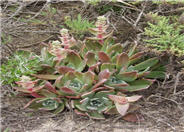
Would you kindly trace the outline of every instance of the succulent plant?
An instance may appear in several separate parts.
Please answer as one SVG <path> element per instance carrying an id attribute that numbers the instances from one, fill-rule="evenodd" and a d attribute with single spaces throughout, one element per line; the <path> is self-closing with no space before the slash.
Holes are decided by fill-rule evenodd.
<path id="1" fill-rule="evenodd" d="M 15 88 L 18 90 L 34 97 L 26 106 L 40 110 L 50 110 L 56 113 L 63 111 L 65 106 L 74 109 L 77 114 L 86 115 L 94 119 L 105 119 L 104 114 L 115 114 L 119 113 L 123 116 L 129 112 L 130 105 L 141 98 L 139 95 L 127 96 L 129 92 L 141 90 L 148 88 L 154 81 L 155 78 L 163 78 L 164 74 L 163 70 L 160 66 L 158 58 L 151 58 L 147 60 L 142 59 L 145 52 L 136 52 L 136 44 L 126 52 L 122 44 L 118 43 L 114 44 L 112 32 L 107 33 L 106 30 L 108 27 L 105 16 L 97 17 L 97 21 L 95 24 L 96 28 L 90 29 L 90 32 L 96 36 L 92 37 L 88 37 L 83 41 L 77 41 L 69 35 L 68 30 L 64 29 L 60 30 L 61 36 L 61 41 L 56 41 L 50 42 L 48 46 L 42 49 L 41 54 L 43 70 L 38 74 L 31 75 L 37 78 L 37 80 L 33 81 L 28 77 L 23 77 L 21 81 L 16 83 L 22 87 Z"/>
<path id="2" fill-rule="evenodd" d="M 89 116 L 90 118 L 97 119 L 103 119 L 105 118 L 103 114 L 104 113 L 108 111 L 110 111 L 111 108 L 113 108 L 113 103 L 108 97 L 108 95 L 111 95 L 116 93 L 112 90 L 106 91 L 101 91 L 95 92 L 95 90 L 92 91 L 87 93 L 86 93 L 81 96 L 82 100 L 73 100 L 72 105 L 73 103 L 73 108 L 75 108 L 76 113 Z"/>
<path id="3" fill-rule="evenodd" d="M 54 114 L 57 114 L 63 111 L 65 107 L 65 103 L 64 100 L 63 100 L 59 98 L 43 97 L 41 98 L 36 98 L 27 103 L 24 108 L 29 107 L 36 110 L 40 110 L 53 111 Z"/>
<path id="4" fill-rule="evenodd" d="M 94 81 L 95 77 L 94 73 L 89 71 L 84 73 L 74 71 L 70 71 L 68 72 L 62 76 L 60 77 L 56 80 L 54 85 L 59 89 L 59 91 L 60 95 L 64 96 L 68 98 L 80 98 L 80 97 L 82 93 L 90 90 Z"/>

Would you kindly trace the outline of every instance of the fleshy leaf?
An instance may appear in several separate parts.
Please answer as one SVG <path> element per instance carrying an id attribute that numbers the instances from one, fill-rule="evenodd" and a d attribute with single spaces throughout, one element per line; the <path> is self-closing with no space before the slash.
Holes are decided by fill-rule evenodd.
<path id="1" fill-rule="evenodd" d="M 47 81 L 48 82 L 46 82 L 44 87 L 51 91 L 51 92 L 56 93 L 57 93 L 56 89 L 55 88 L 51 83 Z"/>
<path id="2" fill-rule="evenodd" d="M 137 95 L 133 95 L 135 96 L 126 97 L 129 103 L 130 102 L 134 102 L 140 99 L 142 96 Z"/>
<path id="3" fill-rule="evenodd" d="M 63 76 L 61 76 L 57 78 L 54 84 L 54 86 L 57 86 L 55 87 L 60 88 L 64 85 L 63 80 Z"/>
<path id="4" fill-rule="evenodd" d="M 95 74 L 91 71 L 88 71 L 84 73 L 83 78 L 83 82 L 84 82 L 90 86 L 91 86 L 95 78 Z"/>
<path id="5" fill-rule="evenodd" d="M 37 109 L 41 107 L 43 105 L 40 103 L 36 103 L 36 101 L 38 101 L 43 98 L 36 98 L 34 99 L 33 99 L 27 103 L 24 107 L 24 108 L 31 107 L 33 109 Z"/>
<path id="6" fill-rule="evenodd" d="M 76 78 L 76 76 L 75 72 L 69 71 L 71 72 L 66 73 L 64 77 L 64 81 L 72 80 Z"/>
<path id="7" fill-rule="evenodd" d="M 87 116 L 86 113 L 77 109 L 75 109 L 74 112 L 79 115 L 82 116 Z"/>
<path id="8" fill-rule="evenodd" d="M 101 80 L 92 87 L 93 90 L 97 88 L 103 84 L 107 81 L 107 79 L 103 79 Z"/>
<path id="9" fill-rule="evenodd" d="M 118 55 L 116 63 L 117 68 L 120 69 L 128 64 L 129 58 L 127 54 L 125 53 L 121 53 L 123 54 Z"/>
<path id="10" fill-rule="evenodd" d="M 98 76 L 99 76 L 99 80 L 106 79 L 108 79 L 109 78 L 111 73 L 110 73 L 108 69 L 104 69 L 106 70 L 101 71 Z"/>
<path id="11" fill-rule="evenodd" d="M 107 63 L 103 63 L 101 66 L 101 71 L 106 70 L 104 69 L 108 69 L 110 72 L 114 71 L 116 65 L 115 64 Z"/>
<path id="12" fill-rule="evenodd" d="M 114 105 L 110 107 L 103 113 L 107 114 L 111 114 L 110 115 L 114 114 L 118 114 L 118 112 L 115 106 L 116 105 Z"/>
<path id="13" fill-rule="evenodd" d="M 90 40 L 86 40 L 85 44 L 88 50 L 91 51 L 89 50 L 96 51 L 101 51 L 99 50 L 103 47 L 102 46 L 99 42 Z"/>
<path id="14" fill-rule="evenodd" d="M 108 54 L 113 53 L 111 52 L 121 53 L 123 49 L 122 45 L 119 43 L 117 44 L 115 44 L 108 48 L 107 51 Z"/>
<path id="15" fill-rule="evenodd" d="M 86 55 L 85 56 L 86 64 L 89 66 L 91 66 L 97 63 L 97 60 L 95 58 L 95 54 L 94 53 L 89 51 L 89 53 L 88 51 Z"/>
<path id="16" fill-rule="evenodd" d="M 127 82 L 129 82 L 133 81 L 137 79 L 137 72 L 133 71 L 134 72 L 126 72 L 120 73 L 116 76 L 119 78 Z"/>
<path id="17" fill-rule="evenodd" d="M 41 74 L 33 74 L 31 75 L 40 79 L 47 80 L 55 80 L 61 75 L 55 75 L 47 74 L 49 75 Z"/>
<path id="18" fill-rule="evenodd" d="M 156 58 L 152 58 L 142 62 L 134 66 L 134 70 L 143 70 L 149 67 L 151 67 L 158 63 L 158 59 L 155 57 Z"/>
<path id="19" fill-rule="evenodd" d="M 44 96 L 47 97 L 57 97 L 57 95 L 45 89 L 42 89 L 39 93 Z"/>
<path id="20" fill-rule="evenodd" d="M 63 102 L 61 102 L 58 107 L 58 108 L 52 113 L 57 114 L 63 111 L 65 107 Z"/>
<path id="21" fill-rule="evenodd" d="M 98 69 L 98 67 L 101 63 L 102 62 L 97 62 L 97 63 L 91 66 L 90 66 L 88 70 L 91 71 L 95 71 L 93 70 Z"/>
<path id="22" fill-rule="evenodd" d="M 151 68 L 149 67 L 148 66 L 145 70 L 138 73 L 137 78 L 139 78 L 145 76 L 149 74 L 149 71 L 147 71 Z"/>
<path id="23" fill-rule="evenodd" d="M 124 96 L 112 95 L 108 95 L 109 98 L 113 101 L 120 104 L 124 104 L 128 103 L 128 99 Z"/>
<path id="24" fill-rule="evenodd" d="M 130 61 L 137 59 L 139 59 L 141 57 L 143 57 L 141 56 L 145 53 L 143 52 L 139 52 L 135 54 L 130 57 Z"/>
<path id="25" fill-rule="evenodd" d="M 15 87 L 13 88 L 17 90 L 18 91 L 20 91 L 25 93 L 29 93 L 36 92 L 44 88 L 44 86 L 39 86 L 32 88 L 32 90 L 30 90 L 25 88 L 19 87 Z"/>
<path id="26" fill-rule="evenodd" d="M 152 82 L 148 80 L 143 79 L 141 80 L 136 80 L 132 82 L 129 83 L 129 86 L 124 87 L 118 90 L 127 91 L 131 91 L 129 92 L 143 90 L 143 89 L 147 89 L 152 83 Z"/>
<path id="27" fill-rule="evenodd" d="M 43 99 L 36 102 L 39 103 L 43 104 L 42 105 L 42 107 L 38 109 L 41 110 L 50 110 L 48 111 L 52 110 L 56 110 L 54 109 L 58 108 L 59 104 L 56 100 L 49 98 L 45 98 L 47 99 Z"/>
<path id="28" fill-rule="evenodd" d="M 100 91 L 95 94 L 95 97 L 100 98 L 104 97 L 107 98 L 109 98 L 107 97 L 116 93 L 112 90 L 108 91 Z"/>
<path id="29" fill-rule="evenodd" d="M 119 113 L 123 116 L 126 115 L 127 112 L 129 108 L 129 103 L 123 104 L 115 103 L 116 108 Z"/>
<path id="30" fill-rule="evenodd" d="M 99 113 L 101 113 L 107 110 L 108 108 L 108 107 L 104 105 L 100 107 L 99 107 L 97 111 Z"/>
<path id="31" fill-rule="evenodd" d="M 139 52 L 135 54 L 130 57 L 129 61 L 129 65 L 131 65 L 135 63 L 143 56 L 144 52 Z"/>
<path id="32" fill-rule="evenodd" d="M 80 96 L 83 98 L 88 98 L 86 97 L 91 98 L 94 96 L 95 92 L 94 91 L 90 91 L 92 92 L 85 93 L 82 95 Z"/>
<path id="33" fill-rule="evenodd" d="M 66 94 L 73 95 L 75 94 L 75 90 L 74 92 L 72 89 L 65 87 L 60 88 L 61 91 Z"/>
<path id="34" fill-rule="evenodd" d="M 57 68 L 58 72 L 61 74 L 66 74 L 68 72 L 73 71 L 74 73 L 75 70 L 69 67 L 65 66 L 61 66 Z"/>
<path id="35" fill-rule="evenodd" d="M 104 86 L 109 87 L 107 86 L 114 87 L 115 89 L 119 89 L 124 87 L 129 86 L 129 84 L 122 80 L 116 77 L 112 76 L 107 80 L 108 81 L 104 83 L 107 84 Z"/>
<path id="36" fill-rule="evenodd" d="M 135 44 L 129 51 L 128 55 L 129 57 L 133 55 L 137 46 L 137 44 Z"/>
<path id="37" fill-rule="evenodd" d="M 68 51 L 67 59 L 69 62 L 70 63 L 77 69 L 79 69 L 81 65 L 82 61 L 82 60 L 78 53 L 74 52 L 75 51 L 70 51 L 69 53 Z"/>
<path id="38" fill-rule="evenodd" d="M 98 51 L 98 56 L 100 61 L 103 63 L 110 62 L 110 59 L 108 55 L 104 52 L 100 51 L 99 53 Z"/>
<path id="39" fill-rule="evenodd" d="M 156 79 L 154 78 L 164 79 L 165 77 L 165 72 L 161 71 L 152 71 L 145 76 L 148 78 L 153 78 Z"/>
<path id="40" fill-rule="evenodd" d="M 95 111 L 93 111 L 86 114 L 88 115 L 88 116 L 93 119 L 105 119 L 104 115 Z"/>

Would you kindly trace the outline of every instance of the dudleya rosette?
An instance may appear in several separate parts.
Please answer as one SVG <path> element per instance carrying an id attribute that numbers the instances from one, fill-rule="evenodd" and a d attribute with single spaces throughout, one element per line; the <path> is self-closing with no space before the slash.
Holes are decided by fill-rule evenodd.
<path id="1" fill-rule="evenodd" d="M 45 68 L 44 71 L 40 71 L 39 74 L 31 75 L 37 78 L 33 80 L 29 77 L 23 76 L 20 82 L 16 82 L 20 87 L 15 88 L 19 91 L 34 98 L 26 106 L 40 110 L 50 110 L 55 112 L 53 113 L 58 113 L 64 110 L 65 106 L 70 109 L 74 109 L 77 114 L 87 116 L 94 119 L 104 119 L 106 114 L 116 114 L 118 113 L 124 116 L 129 112 L 130 105 L 133 106 L 133 102 L 137 101 L 143 96 L 137 95 L 128 96 L 130 92 L 146 89 L 153 83 L 155 78 L 164 77 L 164 71 L 160 70 L 162 69 L 158 59 L 155 57 L 146 60 L 142 59 L 144 52 L 136 52 L 137 43 L 131 48 L 126 51 L 121 43 L 114 43 L 113 36 L 113 31 L 107 33 L 108 24 L 106 16 L 99 16 L 95 25 L 97 27 L 88 30 L 95 36 L 93 37 L 86 37 L 84 41 L 74 40 L 67 29 L 60 30 L 61 38 L 60 36 L 61 41 L 56 41 L 50 42 L 49 46 L 43 48 L 41 55 L 43 60 L 42 62 Z"/>

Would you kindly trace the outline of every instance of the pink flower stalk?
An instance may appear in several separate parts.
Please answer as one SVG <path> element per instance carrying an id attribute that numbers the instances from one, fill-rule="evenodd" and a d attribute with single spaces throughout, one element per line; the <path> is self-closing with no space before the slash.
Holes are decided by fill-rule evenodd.
<path id="1" fill-rule="evenodd" d="M 70 37 L 70 36 L 67 29 L 64 29 L 60 30 L 61 37 L 60 38 L 62 42 L 61 46 L 62 44 L 64 47 L 64 49 L 68 49 L 77 41 L 72 37 Z"/>
<path id="2" fill-rule="evenodd" d="M 54 42 L 50 43 L 49 47 L 49 51 L 52 55 L 56 56 L 55 60 L 60 61 L 66 57 L 66 51 L 63 47 L 62 49 L 62 45 L 61 42 L 57 41 L 52 41 Z"/>
<path id="3" fill-rule="evenodd" d="M 35 85 L 38 81 L 39 80 L 31 81 L 31 78 L 27 76 L 22 76 L 21 79 L 22 80 L 15 83 L 23 87 L 24 88 L 28 89 L 29 91 L 33 91 L 33 89 Z"/>
<path id="4" fill-rule="evenodd" d="M 97 29 L 97 31 L 96 29 L 97 33 L 96 37 L 101 40 L 98 41 L 101 43 L 105 42 L 103 40 L 104 35 L 106 34 L 106 30 L 108 26 L 107 24 L 106 26 L 106 18 L 103 16 L 99 16 L 97 19 L 97 23 L 96 21 L 95 25 Z"/>
<path id="5" fill-rule="evenodd" d="M 59 61 L 59 62 L 66 57 L 67 50 L 62 48 L 57 48 L 59 49 L 55 49 L 55 56 L 56 56 L 55 60 Z"/>

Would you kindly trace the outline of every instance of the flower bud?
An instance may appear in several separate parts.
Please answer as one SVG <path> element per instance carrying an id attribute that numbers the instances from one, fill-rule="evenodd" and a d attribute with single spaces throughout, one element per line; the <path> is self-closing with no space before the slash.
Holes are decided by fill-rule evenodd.
<path id="1" fill-rule="evenodd" d="M 106 24 L 106 17 L 102 16 L 100 16 L 97 18 L 97 22 L 95 23 L 96 27 L 101 26 L 107 25 Z"/>
<path id="2" fill-rule="evenodd" d="M 64 29 L 60 30 L 61 37 L 62 36 L 66 36 L 67 35 L 68 37 L 68 30 L 67 29 Z"/>
<path id="3" fill-rule="evenodd" d="M 21 77 L 21 81 L 24 82 L 31 81 L 31 78 L 27 76 L 22 75 L 24 76 Z"/>

